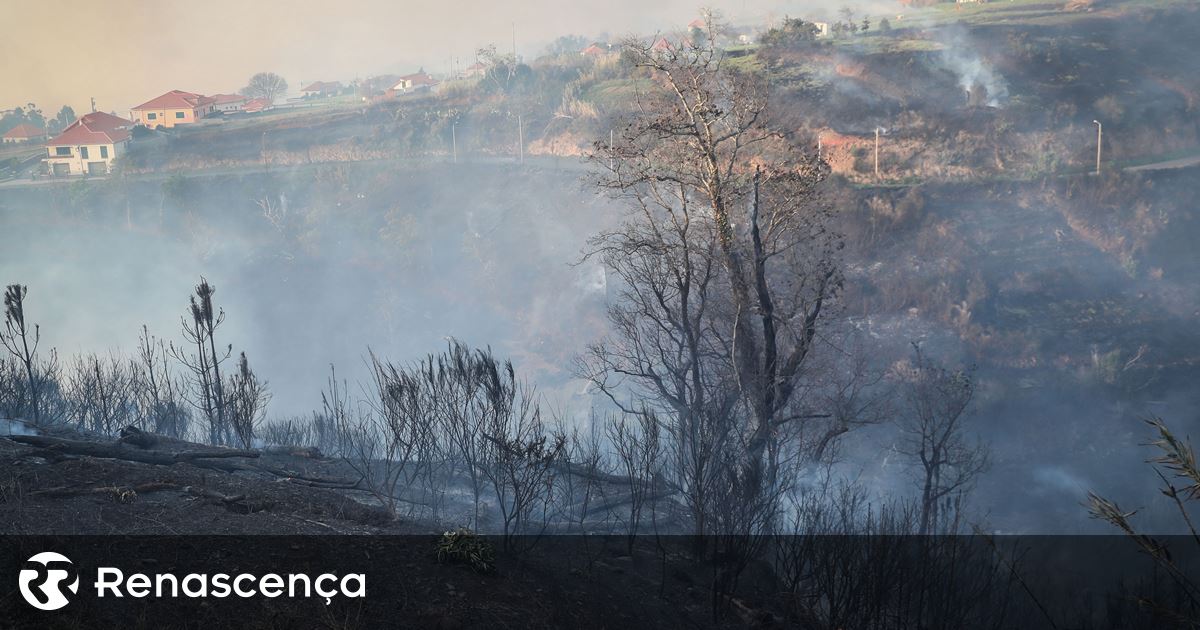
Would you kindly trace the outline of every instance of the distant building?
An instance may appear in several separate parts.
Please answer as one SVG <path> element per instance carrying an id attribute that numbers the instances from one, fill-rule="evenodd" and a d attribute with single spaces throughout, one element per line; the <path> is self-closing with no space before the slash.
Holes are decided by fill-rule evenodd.
<path id="1" fill-rule="evenodd" d="M 814 21 L 810 23 L 814 28 L 817 37 L 828 37 L 830 34 L 830 25 L 826 22 Z"/>
<path id="2" fill-rule="evenodd" d="M 315 81 L 301 90 L 303 98 L 316 98 L 333 96 L 339 94 L 342 90 L 342 84 L 336 81 L 332 82 Z"/>
<path id="3" fill-rule="evenodd" d="M 697 18 L 688 23 L 687 28 L 689 30 L 695 29 L 702 30 L 707 30 L 707 21 L 703 18 Z"/>
<path id="4" fill-rule="evenodd" d="M 249 99 L 245 96 L 236 94 L 217 94 L 210 96 L 214 101 L 214 110 L 223 113 L 233 113 L 241 111 L 246 103 Z"/>
<path id="5" fill-rule="evenodd" d="M 269 99 L 263 98 L 256 98 L 245 102 L 242 106 L 241 111 L 247 113 L 257 113 L 273 109 L 274 105 Z"/>
<path id="6" fill-rule="evenodd" d="M 130 132 L 133 122 L 107 113 L 93 112 L 78 119 L 57 136 L 47 142 L 47 156 L 45 160 L 51 175 L 97 175 L 109 173 L 114 160 L 126 150 L 131 136 Z"/>
<path id="7" fill-rule="evenodd" d="M 2 142 L 6 144 L 36 142 L 39 142 L 46 139 L 48 134 L 45 129 L 22 123 L 5 132 L 2 137 Z"/>
<path id="8" fill-rule="evenodd" d="M 667 38 L 661 37 L 651 45 L 651 50 L 655 52 L 670 52 L 675 48 Z"/>
<path id="9" fill-rule="evenodd" d="M 357 82 L 356 94 L 365 99 L 369 100 L 384 96 L 387 91 L 401 78 L 397 75 L 386 74 L 372 76 Z"/>
<path id="10" fill-rule="evenodd" d="M 133 122 L 151 128 L 161 127 L 171 128 L 177 125 L 194 123 L 215 111 L 214 99 L 199 94 L 177 90 L 173 90 L 130 110 Z"/>
<path id="11" fill-rule="evenodd" d="M 400 94 L 428 90 L 439 84 L 439 82 L 421 68 L 417 73 L 412 74 L 401 77 L 387 92 L 387 97 L 394 97 Z"/>
<path id="12" fill-rule="evenodd" d="M 594 58 L 606 55 L 610 52 L 608 48 L 598 43 L 593 43 L 581 51 L 581 55 Z"/>
<path id="13" fill-rule="evenodd" d="M 489 67 L 481 62 L 476 62 L 465 69 L 463 73 L 464 78 L 481 77 L 485 76 Z"/>

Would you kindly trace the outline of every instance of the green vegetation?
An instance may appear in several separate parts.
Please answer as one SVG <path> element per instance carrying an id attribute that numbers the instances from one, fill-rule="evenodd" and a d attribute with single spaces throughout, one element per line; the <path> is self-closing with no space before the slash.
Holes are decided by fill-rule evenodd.
<path id="1" fill-rule="evenodd" d="M 445 563 L 457 563 L 466 565 L 476 572 L 487 574 L 495 571 L 495 549 L 491 543 L 465 528 L 445 532 L 438 541 L 436 551 L 438 561 Z"/>

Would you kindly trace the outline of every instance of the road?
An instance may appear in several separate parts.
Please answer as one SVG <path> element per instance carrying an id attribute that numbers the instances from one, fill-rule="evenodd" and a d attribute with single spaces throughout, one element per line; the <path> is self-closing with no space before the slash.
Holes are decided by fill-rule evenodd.
<path id="1" fill-rule="evenodd" d="M 374 162 L 385 162 L 398 165 L 407 164 L 423 165 L 434 161 L 449 162 L 447 156 L 432 156 L 417 158 L 398 158 L 383 160 L 344 161 L 287 165 L 252 164 L 236 167 L 188 171 L 140 173 L 128 176 L 129 181 L 148 181 L 165 180 L 177 174 L 198 178 L 238 175 L 275 171 L 308 170 L 331 164 L 348 164 Z M 0 182 L 0 190 L 8 189 L 71 183 L 81 181 L 102 181 L 110 178 L 105 176 L 89 177 L 85 179 L 78 177 L 42 177 L 38 179 L 30 179 L 26 176 Z M 571 170 L 584 170 L 589 167 L 581 158 L 569 156 L 525 156 L 525 166 Z M 1200 165 L 1200 154 L 1134 166 L 1122 167 L 1121 170 L 1131 172 L 1147 172 L 1185 168 Z M 515 165 L 517 161 L 511 157 L 477 157 L 461 160 L 462 164 Z"/>
<path id="2" fill-rule="evenodd" d="M 157 181 L 166 180 L 178 174 L 191 178 L 203 178 L 251 174 L 274 171 L 289 172 L 310 170 L 329 165 L 349 164 L 384 163 L 399 165 L 427 165 L 434 162 L 450 165 L 449 157 L 435 157 L 401 158 L 377 160 L 322 162 L 288 165 L 251 164 L 235 167 L 186 171 L 138 173 L 127 176 L 128 181 Z M 26 176 L 0 182 L 0 190 L 6 189 L 69 184 L 82 181 L 102 181 L 120 177 L 120 175 L 79 177 L 41 177 L 37 179 L 30 179 Z M 584 161 L 577 157 L 541 156 L 525 156 L 524 167 L 566 170 L 583 170 L 588 168 Z M 462 166 L 478 165 L 499 166 L 505 165 L 518 166 L 517 160 L 511 157 L 474 157 L 460 160 Z"/>
<path id="3" fill-rule="evenodd" d="M 1200 154 L 1186 157 L 1154 163 L 1136 166 L 1128 167 L 1122 170 L 1131 171 L 1150 171 L 1165 170 L 1183 168 L 1200 165 Z"/>

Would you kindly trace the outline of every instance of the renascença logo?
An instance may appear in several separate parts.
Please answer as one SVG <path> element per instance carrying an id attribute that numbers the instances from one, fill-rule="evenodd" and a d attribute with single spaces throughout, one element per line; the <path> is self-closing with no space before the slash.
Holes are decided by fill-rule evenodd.
<path id="1" fill-rule="evenodd" d="M 70 603 L 64 588 L 72 595 L 78 593 L 79 575 L 71 561 L 64 556 L 55 552 L 40 552 L 27 560 L 19 574 L 19 590 L 28 603 L 38 609 L 49 611 L 60 609 Z"/>
<path id="2" fill-rule="evenodd" d="M 243 598 L 262 597 L 272 598 L 284 596 L 294 598 L 321 597 L 328 606 L 336 596 L 359 598 L 366 597 L 366 576 L 362 573 L 350 573 L 340 576 L 326 572 L 313 578 L 305 574 L 286 574 L 268 573 L 263 575 L 218 573 L 214 574 L 189 573 L 181 577 L 170 573 L 149 575 L 140 573 L 126 574 L 116 567 L 97 567 L 94 585 L 94 597 L 141 598 L 149 597 L 224 598 L 232 596 Z M 40 552 L 26 561 L 19 574 L 19 589 L 28 603 L 41 610 L 51 611 L 61 609 L 69 603 L 67 589 L 72 596 L 78 594 L 80 574 L 68 558 L 56 552 Z"/>

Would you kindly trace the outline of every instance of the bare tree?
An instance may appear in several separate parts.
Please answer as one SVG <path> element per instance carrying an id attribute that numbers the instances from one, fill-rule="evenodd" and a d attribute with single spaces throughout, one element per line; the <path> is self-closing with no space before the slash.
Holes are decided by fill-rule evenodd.
<path id="1" fill-rule="evenodd" d="M 137 406 L 134 397 L 134 380 L 130 364 L 122 358 L 111 356 L 106 360 L 93 354 L 77 358 L 67 380 L 67 396 L 74 421 L 81 426 L 104 435 L 116 435 L 122 428 L 135 423 Z"/>
<path id="2" fill-rule="evenodd" d="M 898 369 L 903 383 L 906 412 L 901 421 L 902 434 L 898 450 L 916 460 L 921 491 L 919 534 L 956 533 L 959 528 L 964 496 L 972 489 L 977 478 L 988 466 L 988 451 L 983 444 L 970 442 L 964 421 L 975 390 L 972 372 L 964 370 L 949 371 L 927 358 L 916 343 L 910 365 Z"/>
<path id="3" fill-rule="evenodd" d="M 664 47 L 630 41 L 625 52 L 654 82 L 615 143 L 597 143 L 594 161 L 608 170 L 599 184 L 628 203 L 632 213 L 622 227 L 592 239 L 589 255 L 600 257 L 620 284 L 620 297 L 608 312 L 614 333 L 582 356 L 577 369 L 628 414 L 639 410 L 624 397 L 650 398 L 664 415 L 672 459 L 670 474 L 695 516 L 694 533 L 709 533 L 710 500 L 716 484 L 745 484 L 735 495 L 748 499 L 774 494 L 782 472 L 799 451 L 796 444 L 780 443 L 782 437 L 803 435 L 821 439 L 830 414 L 816 412 L 800 394 L 804 366 L 817 342 L 817 329 L 840 282 L 836 252 L 841 242 L 827 227 L 829 212 L 815 194 L 827 171 L 823 163 L 794 144 L 772 124 L 766 80 L 725 68 L 711 36 L 703 42 Z M 809 426 L 803 432 L 786 430 L 799 422 Z M 730 477 L 718 466 L 733 466 L 737 473 Z"/>
<path id="4" fill-rule="evenodd" d="M 456 340 L 451 340 L 445 352 L 437 356 L 428 356 L 419 367 L 422 378 L 429 392 L 428 399 L 433 402 L 431 410 L 445 439 L 447 458 L 467 476 L 474 501 L 471 527 L 479 529 L 481 501 L 486 482 L 484 471 L 486 453 L 492 444 L 485 438 L 485 419 L 479 399 L 483 393 L 484 375 L 489 372 L 498 373 L 502 369 L 488 351 L 471 349 Z"/>
<path id="5" fill-rule="evenodd" d="M 372 355 L 371 359 L 377 398 L 355 409 L 348 397 L 348 388 L 345 382 L 338 383 L 335 371 L 331 368 L 328 391 L 322 392 L 324 415 L 335 422 L 343 443 L 342 457 L 360 476 L 366 488 L 393 519 L 397 516 L 398 493 L 400 481 L 414 448 L 414 442 L 409 436 L 413 429 L 413 423 L 424 422 L 419 414 L 414 415 L 409 404 L 413 392 L 406 384 L 405 375 L 390 364 L 381 362 Z"/>
<path id="6" fill-rule="evenodd" d="M 261 72 L 252 76 L 245 87 L 241 90 L 241 94 L 254 98 L 263 98 L 273 103 L 277 98 L 286 94 L 288 89 L 287 81 L 277 74 L 270 72 Z"/>
<path id="7" fill-rule="evenodd" d="M 134 388 L 142 418 L 147 419 L 147 427 L 154 432 L 179 438 L 185 437 L 188 433 L 190 416 L 181 395 L 183 386 L 169 366 L 167 350 L 164 342 L 150 335 L 147 327 L 143 325 L 138 348 L 138 359 L 133 369 Z"/>
<path id="8" fill-rule="evenodd" d="M 606 432 L 616 454 L 617 462 L 627 481 L 630 493 L 627 516 L 624 520 L 627 537 L 627 549 L 631 555 L 642 518 L 643 509 L 648 498 L 657 490 L 655 486 L 661 474 L 663 447 L 661 440 L 661 429 L 657 415 L 648 411 L 637 415 L 628 415 L 607 423 Z"/>
<path id="9" fill-rule="evenodd" d="M 560 415 L 554 432 L 567 436 L 567 441 L 563 464 L 567 473 L 559 476 L 560 498 L 558 502 L 562 507 L 560 517 L 571 527 L 583 532 L 596 498 L 602 498 L 601 479 L 607 472 L 603 443 L 603 431 L 593 410 L 585 432 L 577 424 L 568 429 Z"/>
<path id="10" fill-rule="evenodd" d="M 259 379 L 250 367 L 246 356 L 244 352 L 239 354 L 238 369 L 230 376 L 226 387 L 228 408 L 227 416 L 231 432 L 243 449 L 252 449 L 256 431 L 263 419 L 271 396 L 266 382 Z"/>
<path id="11" fill-rule="evenodd" d="M 517 381 L 511 362 L 498 363 L 492 359 L 489 352 L 477 354 L 481 361 L 483 386 L 478 402 L 484 429 L 482 435 L 489 445 L 483 452 L 482 473 L 491 485 L 500 513 L 506 550 L 528 552 L 546 530 L 554 513 L 553 499 L 554 480 L 559 460 L 565 450 L 566 436 L 547 432 L 535 393 L 531 387 Z"/>

